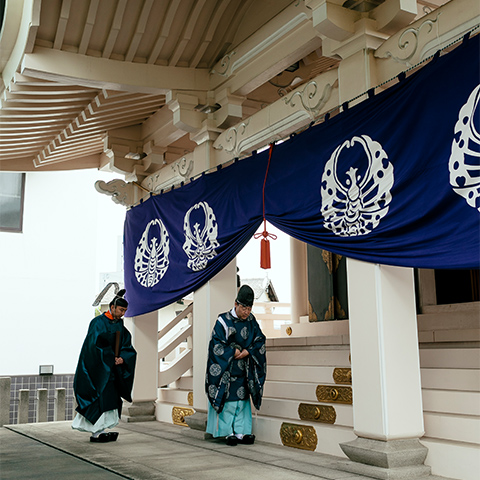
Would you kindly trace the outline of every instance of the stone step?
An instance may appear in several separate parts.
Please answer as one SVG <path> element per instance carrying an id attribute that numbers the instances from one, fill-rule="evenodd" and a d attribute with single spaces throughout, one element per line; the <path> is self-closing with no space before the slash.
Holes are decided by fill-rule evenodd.
<path id="1" fill-rule="evenodd" d="M 334 383 L 333 376 L 334 367 L 330 366 L 315 366 L 281 365 L 267 365 L 267 381 L 301 382 L 310 383 L 317 385 Z M 349 364 L 341 368 L 350 368 Z"/>
<path id="2" fill-rule="evenodd" d="M 480 446 L 480 416 L 475 416 L 461 415 L 443 414 L 424 412 L 424 419 L 425 437 L 446 441 L 462 442 L 466 444 L 476 445 L 477 450 Z"/>
<path id="3" fill-rule="evenodd" d="M 193 376 L 191 375 L 185 375 L 181 377 L 174 383 L 175 388 L 181 389 L 184 390 L 193 390 Z"/>
<path id="4" fill-rule="evenodd" d="M 188 405 L 188 395 L 191 390 L 178 389 L 173 387 L 166 387 L 158 389 L 158 400 L 162 402 L 171 403 L 169 404 Z"/>
<path id="5" fill-rule="evenodd" d="M 266 380 L 264 388 L 264 396 L 281 399 L 287 399 L 296 400 L 304 402 L 317 402 L 316 389 L 319 384 L 313 383 L 290 382 L 274 381 Z M 338 387 L 351 388 L 351 385 L 337 385 L 332 382 L 324 383 L 321 385 L 329 385 L 333 387 Z"/>
<path id="6" fill-rule="evenodd" d="M 346 457 L 338 444 L 352 441 L 357 438 L 351 427 L 345 427 L 338 425 L 333 425 L 301 421 L 303 420 L 293 421 L 288 420 L 285 422 L 297 425 L 303 425 L 314 428 L 317 440 L 317 444 L 314 451 L 346 458 Z M 262 441 L 282 445 L 282 440 L 280 432 L 285 420 L 274 417 L 264 416 L 257 414 L 253 420 L 253 432 L 259 441 Z M 288 446 L 292 448 L 296 447 L 292 445 Z"/>
<path id="7" fill-rule="evenodd" d="M 426 389 L 457 390 L 480 392 L 480 372 L 475 369 L 431 368 L 421 368 L 422 387 Z"/>
<path id="8" fill-rule="evenodd" d="M 277 350 L 267 349 L 267 365 L 311 366 L 329 366 L 333 368 L 343 366 L 347 367 L 350 366 L 349 358 L 350 352 L 348 346 L 331 349 L 304 349 L 287 349 Z"/>
<path id="9" fill-rule="evenodd" d="M 422 389 L 422 393 L 424 412 L 437 413 L 443 413 L 447 412 L 450 414 L 467 415 L 480 416 L 480 392 L 468 392 Z"/>
<path id="10" fill-rule="evenodd" d="M 468 369 L 480 369 L 480 348 L 428 348 L 424 346 L 420 348 L 420 364 L 421 368 L 445 368 Z"/>
<path id="11" fill-rule="evenodd" d="M 338 425 L 348 427 L 353 427 L 353 409 L 351 405 L 335 404 L 327 404 L 316 402 L 301 402 L 297 400 L 293 400 L 283 399 L 264 397 L 258 415 L 280 418 L 286 421 L 294 423 L 301 420 L 299 414 L 299 407 L 301 403 L 305 403 L 321 407 L 330 407 L 334 409 L 336 417 L 334 424 L 329 425 Z M 316 424 L 317 422 L 312 421 L 312 424 Z"/>

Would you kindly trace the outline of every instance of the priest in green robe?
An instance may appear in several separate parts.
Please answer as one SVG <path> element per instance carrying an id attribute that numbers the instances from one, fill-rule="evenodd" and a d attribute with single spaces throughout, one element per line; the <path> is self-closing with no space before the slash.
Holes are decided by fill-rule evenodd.
<path id="1" fill-rule="evenodd" d="M 94 318 L 90 323 L 87 335 L 82 346 L 74 379 L 74 393 L 78 405 L 76 409 L 77 413 L 72 424 L 73 429 L 91 433 L 90 442 L 105 442 L 116 441 L 119 432 L 104 432 L 118 424 L 121 415 L 122 405 L 122 398 L 129 402 L 133 401 L 131 395 L 134 377 L 136 358 L 136 352 L 131 342 L 131 333 L 124 327 L 123 318 L 129 304 L 123 297 L 125 290 L 120 290 L 109 304 L 109 311 Z"/>

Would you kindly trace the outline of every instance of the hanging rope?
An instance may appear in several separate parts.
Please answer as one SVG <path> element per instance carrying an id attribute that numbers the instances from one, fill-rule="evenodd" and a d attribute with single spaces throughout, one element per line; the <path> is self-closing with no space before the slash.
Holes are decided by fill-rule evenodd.
<path id="1" fill-rule="evenodd" d="M 257 239 L 263 237 L 261 241 L 261 249 L 260 268 L 267 269 L 271 268 L 270 253 L 270 248 L 269 237 L 276 241 L 277 235 L 273 234 L 267 232 L 266 224 L 265 211 L 265 189 L 272 153 L 274 147 L 274 143 L 270 143 L 269 154 L 266 172 L 264 180 L 262 193 L 263 211 L 263 218 L 264 228 L 263 232 L 254 234 L 254 238 Z"/>

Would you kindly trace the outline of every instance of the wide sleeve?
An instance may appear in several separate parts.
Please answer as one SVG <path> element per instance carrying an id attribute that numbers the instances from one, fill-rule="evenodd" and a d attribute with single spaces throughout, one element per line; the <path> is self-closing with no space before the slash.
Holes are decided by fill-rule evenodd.
<path id="1" fill-rule="evenodd" d="M 120 397 L 124 398 L 127 402 L 132 402 L 131 393 L 133 386 L 134 377 L 137 353 L 132 345 L 130 332 L 124 327 L 122 329 L 122 334 L 121 345 L 119 355 L 123 360 L 123 364 L 115 366 L 115 379 L 117 391 Z"/>
<path id="2" fill-rule="evenodd" d="M 74 379 L 74 389 L 75 395 L 78 405 L 77 411 L 85 416 L 86 409 L 99 398 L 109 379 L 114 362 L 114 353 L 112 345 L 108 337 L 108 333 L 101 319 L 97 317 L 90 322 L 89 329 L 81 350 Z"/>
<path id="3" fill-rule="evenodd" d="M 253 404 L 257 410 L 260 409 L 263 393 L 263 388 L 266 378 L 267 369 L 266 354 L 266 338 L 259 326 L 255 318 L 251 321 L 253 322 L 254 336 L 253 342 L 246 348 L 249 352 L 247 367 L 247 380 Z"/>
<path id="4" fill-rule="evenodd" d="M 211 339 L 209 343 L 205 385 L 207 397 L 213 408 L 219 413 L 222 411 L 224 404 L 229 392 L 231 364 L 235 353 L 235 345 L 229 342 L 229 330 L 224 319 L 219 316 L 213 329 Z"/>

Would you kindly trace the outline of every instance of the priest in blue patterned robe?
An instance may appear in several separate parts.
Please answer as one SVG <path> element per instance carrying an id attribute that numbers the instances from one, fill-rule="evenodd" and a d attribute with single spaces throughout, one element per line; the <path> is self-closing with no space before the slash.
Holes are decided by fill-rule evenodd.
<path id="1" fill-rule="evenodd" d="M 255 437 L 252 433 L 252 417 L 251 402 L 258 411 L 261 404 L 266 373 L 266 355 L 265 336 L 251 311 L 254 299 L 254 292 L 247 284 L 239 288 L 234 308 L 228 312 L 220 314 L 214 326 L 209 346 L 206 376 L 206 391 L 209 402 L 208 411 L 207 432 L 216 437 L 225 437 L 227 445 L 254 444 Z"/>

